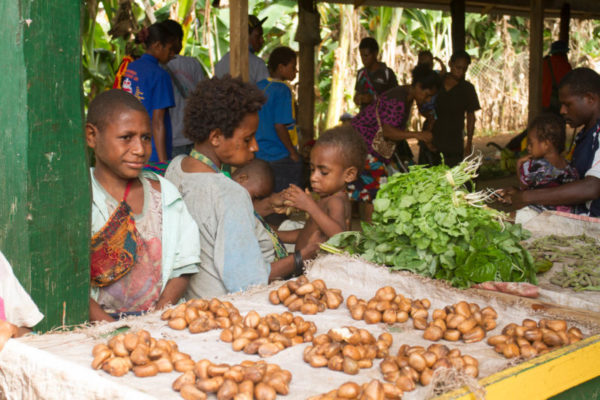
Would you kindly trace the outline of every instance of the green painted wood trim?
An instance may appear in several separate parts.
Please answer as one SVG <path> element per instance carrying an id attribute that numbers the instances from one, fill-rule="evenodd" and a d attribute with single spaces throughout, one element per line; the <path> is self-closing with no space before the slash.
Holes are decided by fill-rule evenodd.
<path id="1" fill-rule="evenodd" d="M 85 321 L 88 315 L 90 214 L 91 196 L 82 125 L 81 54 L 80 31 L 81 1 L 12 0 L 0 2 L 0 71 L 4 72 L 0 84 L 0 120 L 3 132 L 0 136 L 0 249 L 10 261 L 17 276 L 46 317 L 35 329 L 44 330 L 64 324 L 77 324 Z"/>
<path id="2" fill-rule="evenodd" d="M 600 377 L 595 377 L 597 378 L 592 379 L 577 386 L 567 390 L 555 396 L 551 397 L 552 400 L 596 400 L 600 399 Z"/>

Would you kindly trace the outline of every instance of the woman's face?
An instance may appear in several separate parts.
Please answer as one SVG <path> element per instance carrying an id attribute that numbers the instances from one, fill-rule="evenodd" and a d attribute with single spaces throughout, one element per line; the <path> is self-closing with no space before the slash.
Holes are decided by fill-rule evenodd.
<path id="1" fill-rule="evenodd" d="M 430 102 L 433 97 L 437 92 L 436 88 L 432 88 L 424 89 L 420 83 L 416 83 L 414 87 L 414 98 L 417 104 L 420 105 Z"/>
<path id="2" fill-rule="evenodd" d="M 221 136 L 215 148 L 215 152 L 221 163 L 228 164 L 237 167 L 243 166 L 254 158 L 254 152 L 258 151 L 258 145 L 255 138 L 255 133 L 258 127 L 259 121 L 258 113 L 248 113 L 242 120 L 237 128 L 233 132 L 232 137 L 228 138 Z"/>

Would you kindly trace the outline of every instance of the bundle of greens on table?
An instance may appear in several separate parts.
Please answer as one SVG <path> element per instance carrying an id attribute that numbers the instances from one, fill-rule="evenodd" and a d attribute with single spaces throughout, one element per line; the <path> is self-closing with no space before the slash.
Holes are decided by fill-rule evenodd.
<path id="1" fill-rule="evenodd" d="M 334 236 L 322 246 L 326 251 L 337 252 L 346 251 L 351 254 L 357 254 L 369 261 L 386 265 L 395 270 L 406 270 L 426 276 L 449 281 L 453 286 L 465 288 L 477 283 L 492 281 L 537 283 L 533 259 L 520 243 L 531 234 L 519 225 L 503 222 L 504 214 L 485 205 L 490 195 L 486 192 L 470 192 L 463 185 L 476 176 L 481 157 L 473 157 L 452 168 L 443 165 L 427 168 L 423 166 L 411 166 L 409 173 L 398 173 L 389 177 L 387 182 L 380 189 L 374 202 L 372 224 L 362 223 L 363 232 L 344 232 Z"/>

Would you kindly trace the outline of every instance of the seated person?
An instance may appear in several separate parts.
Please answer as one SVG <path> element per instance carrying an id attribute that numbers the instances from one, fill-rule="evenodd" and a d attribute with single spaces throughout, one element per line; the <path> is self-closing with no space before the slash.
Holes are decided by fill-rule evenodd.
<path id="1" fill-rule="evenodd" d="M 264 260 L 257 238 L 257 230 L 264 229 L 255 216 L 250 195 L 245 189 L 221 172 L 222 165 L 226 164 L 239 168 L 253 159 L 258 147 L 255 136 L 258 125 L 258 111 L 265 102 L 264 96 L 255 85 L 227 75 L 223 79 L 215 78 L 201 81 L 189 97 L 184 119 L 184 135 L 195 143 L 189 156 L 180 155 L 172 160 L 165 175 L 180 190 L 193 218 L 198 224 L 202 249 L 200 271 L 191 278 L 186 297 L 213 297 L 244 290 L 253 285 L 265 284 L 272 280 L 287 276 L 295 270 L 294 256 L 289 256 L 270 264 Z M 317 251 L 318 243 L 304 250 L 304 257 Z"/>
<path id="2" fill-rule="evenodd" d="M 200 259 L 198 229 L 177 190 L 171 183 L 154 173 L 142 170 L 152 150 L 151 143 L 152 134 L 149 116 L 143 105 L 132 94 L 114 88 L 99 95 L 90 104 L 85 128 L 87 145 L 94 150 L 96 163 L 91 172 L 93 198 L 92 209 L 91 274 L 90 320 L 112 321 L 121 314 L 135 314 L 155 308 L 159 309 L 179 301 L 186 289 L 191 275 L 197 272 Z"/>
<path id="3" fill-rule="evenodd" d="M 295 243 L 297 251 L 303 249 L 308 243 L 308 239 L 316 233 L 321 243 L 337 233 L 350 230 L 351 216 L 351 207 L 346 188 L 347 184 L 354 181 L 365 164 L 367 151 L 366 146 L 360 135 L 351 126 L 346 124 L 329 130 L 320 135 L 313 148 L 310 155 L 310 166 L 311 170 L 310 183 L 313 191 L 319 195 L 319 201 L 314 201 L 310 193 L 304 191 L 297 186 L 291 185 L 284 194 L 287 204 L 307 212 L 310 216 L 303 229 L 299 230 L 279 232 L 281 238 L 284 242 Z"/>
<path id="4" fill-rule="evenodd" d="M 23 288 L 15 276 L 9 263 L 0 251 L 0 352 L 8 339 L 12 337 L 18 337 L 30 332 L 32 327 L 39 323 L 44 318 L 29 295 Z"/>
<path id="5" fill-rule="evenodd" d="M 528 128 L 527 141 L 528 155 L 520 159 L 517 164 L 517 170 L 522 190 L 553 187 L 578 180 L 577 170 L 567 162 L 561 154 L 564 150 L 566 138 L 564 120 L 560 117 L 550 113 L 540 115 L 534 119 Z M 539 206 L 539 208 L 569 212 L 573 211 L 571 206 Z"/>
<path id="6" fill-rule="evenodd" d="M 527 205 L 533 204 L 546 206 L 567 205 L 585 205 L 578 208 L 577 212 L 587 214 L 593 217 L 600 217 L 600 149 L 599 145 L 600 123 L 600 75 L 589 68 L 577 68 L 565 75 L 559 86 L 560 111 L 566 122 L 573 128 L 583 126 L 582 130 L 576 135 L 575 146 L 572 150 L 572 164 L 576 169 L 581 179 L 557 187 L 520 191 L 516 188 L 507 188 L 503 190 L 504 201 L 512 204 L 513 209 L 519 209 Z"/>
<path id="7" fill-rule="evenodd" d="M 272 195 L 274 184 L 274 176 L 269 164 L 265 161 L 259 159 L 255 159 L 242 167 L 236 169 L 232 175 L 233 179 L 247 190 L 254 204 L 254 215 L 264 228 L 261 232 L 260 228 L 257 232 L 257 236 L 264 259 L 269 263 L 282 259 L 288 256 L 288 252 L 276 233 L 266 221 L 262 218 L 257 209 L 260 209 L 259 201 Z"/>

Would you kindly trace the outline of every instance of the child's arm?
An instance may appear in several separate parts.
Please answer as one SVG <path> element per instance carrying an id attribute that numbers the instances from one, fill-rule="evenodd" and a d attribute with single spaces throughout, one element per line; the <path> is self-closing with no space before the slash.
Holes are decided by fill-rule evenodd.
<path id="1" fill-rule="evenodd" d="M 5 344 L 8 340 L 9 339 L 13 337 L 18 336 L 17 331 L 17 327 L 14 325 L 6 321 L 2 320 L 0 320 L 0 351 L 2 350 Z"/>
<path id="2" fill-rule="evenodd" d="M 188 274 L 170 279 L 165 286 L 165 287 L 159 298 L 155 308 L 157 309 L 161 309 L 169 305 L 173 305 L 178 303 L 178 302 L 184 294 L 188 286 L 190 279 L 191 275 Z"/>
<path id="3" fill-rule="evenodd" d="M 285 243 L 296 243 L 298 237 L 301 231 L 301 229 L 295 229 L 297 230 L 283 231 L 277 231 L 277 234 L 281 241 Z"/>
<path id="4" fill-rule="evenodd" d="M 165 116 L 165 109 L 154 109 L 152 115 L 152 132 L 157 153 L 160 162 L 164 162 L 168 161 L 167 153 L 166 140 L 166 132 L 164 120 Z"/>
<path id="5" fill-rule="evenodd" d="M 89 317 L 90 321 L 105 321 L 112 322 L 116 320 L 103 310 L 97 302 L 90 297 L 89 302 Z"/>
<path id="6" fill-rule="evenodd" d="M 332 197 L 328 203 L 328 212 L 326 212 L 314 201 L 310 195 L 298 187 L 292 184 L 286 194 L 286 198 L 291 202 L 293 206 L 301 210 L 308 212 L 310 216 L 315 222 L 321 231 L 328 237 L 330 237 L 338 233 L 345 231 L 344 214 L 344 206 L 343 199 L 336 197 Z"/>
<path id="7" fill-rule="evenodd" d="M 297 151 L 293 145 L 288 131 L 285 125 L 276 123 L 274 126 L 278 136 L 281 141 L 289 152 L 290 154 L 290 158 L 295 161 L 299 161 L 300 159 L 299 155 Z"/>

